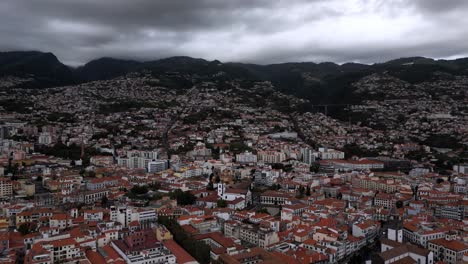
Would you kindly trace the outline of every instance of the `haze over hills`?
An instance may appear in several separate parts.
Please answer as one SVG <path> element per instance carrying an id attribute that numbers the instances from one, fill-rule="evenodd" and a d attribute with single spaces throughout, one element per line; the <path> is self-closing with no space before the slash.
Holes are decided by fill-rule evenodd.
<path id="1" fill-rule="evenodd" d="M 357 63 L 346 63 L 341 65 L 331 62 L 316 63 L 310 62 L 295 62 L 265 65 L 238 63 L 222 63 L 216 60 L 212 61 L 181 56 L 143 62 L 111 58 L 102 58 L 91 61 L 77 68 L 69 67 L 59 61 L 54 54 L 35 51 L 25 52 L 6 52 L 0 53 L 0 76 L 33 76 L 33 81 L 23 84 L 29 87 L 50 87 L 91 81 L 112 79 L 133 72 L 150 71 L 154 73 L 176 72 L 200 77 L 205 75 L 205 80 L 216 74 L 223 73 L 223 78 L 230 79 L 260 80 L 271 81 L 275 88 L 280 91 L 310 100 L 314 103 L 352 103 L 361 99 L 352 95 L 353 89 L 351 84 L 366 76 L 376 73 L 385 73 L 406 82 L 413 84 L 445 78 L 455 75 L 468 75 L 468 58 L 452 60 L 436 60 L 429 58 L 419 57 L 401 58 L 378 64 L 369 65 Z"/>

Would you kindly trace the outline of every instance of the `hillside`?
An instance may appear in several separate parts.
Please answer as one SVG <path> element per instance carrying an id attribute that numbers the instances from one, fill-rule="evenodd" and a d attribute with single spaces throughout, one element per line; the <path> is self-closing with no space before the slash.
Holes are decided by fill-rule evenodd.
<path id="1" fill-rule="evenodd" d="M 171 80 L 173 86 L 181 85 L 185 88 L 202 81 L 217 80 L 231 80 L 236 79 L 254 81 L 270 81 L 276 89 L 282 92 L 310 100 L 314 104 L 342 104 L 359 103 L 365 98 L 353 92 L 355 88 L 352 84 L 363 78 L 375 74 L 386 74 L 413 85 L 425 82 L 433 82 L 457 76 L 468 76 L 468 58 L 453 60 L 436 60 L 422 57 L 402 58 L 379 64 L 369 65 L 354 63 L 347 63 L 340 65 L 330 62 L 318 63 L 306 62 L 263 65 L 236 63 L 222 63 L 216 60 L 212 61 L 181 56 L 143 62 L 110 58 L 100 58 L 75 69 L 71 69 L 63 64 L 51 53 L 31 52 L 6 52 L 0 54 L 0 76 L 10 76 L 33 77 L 34 81 L 20 84 L 30 87 L 49 87 L 69 84 L 112 79 L 133 72 L 149 71 L 156 75 L 165 75 L 169 72 L 179 76 L 185 76 L 181 82 Z"/>

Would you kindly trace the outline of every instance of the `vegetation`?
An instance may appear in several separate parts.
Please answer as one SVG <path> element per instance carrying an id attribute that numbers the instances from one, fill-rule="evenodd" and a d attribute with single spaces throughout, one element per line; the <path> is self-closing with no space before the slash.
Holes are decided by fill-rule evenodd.
<path id="1" fill-rule="evenodd" d="M 268 208 L 263 208 L 265 207 L 258 209 L 257 208 L 256 213 L 262 213 L 269 214 L 268 210 L 266 209 Z"/>
<path id="2" fill-rule="evenodd" d="M 229 150 L 235 154 L 240 153 L 247 151 L 253 152 L 253 149 L 248 146 L 242 142 L 233 142 L 229 144 Z"/>
<path id="3" fill-rule="evenodd" d="M 175 241 L 180 245 L 191 255 L 199 262 L 202 264 L 206 264 L 210 263 L 210 252 L 211 250 L 209 246 L 202 241 L 198 241 L 194 239 L 188 234 L 185 231 L 175 220 L 171 220 L 166 217 L 159 217 L 158 222 L 163 225 L 171 232 L 173 236 Z"/>
<path id="4" fill-rule="evenodd" d="M 296 194 L 296 198 L 303 198 L 306 190 L 305 190 L 304 186 L 300 186 L 298 190 L 298 193 Z"/>
<path id="5" fill-rule="evenodd" d="M 177 200 L 177 204 L 180 205 L 189 205 L 194 204 L 196 200 L 196 196 L 194 196 L 191 192 L 187 191 L 185 191 L 185 192 L 179 189 L 176 189 L 176 190 L 170 193 L 169 195 L 171 199 L 173 199 Z"/>
<path id="6" fill-rule="evenodd" d="M 74 144 L 74 143 L 68 146 L 62 143 L 63 142 L 59 142 L 57 143 L 51 147 L 50 146 L 40 145 L 35 148 L 36 150 L 37 151 L 44 154 L 62 158 L 67 159 L 77 160 L 80 159 L 81 155 L 81 147 L 78 145 Z"/>
<path id="7" fill-rule="evenodd" d="M 177 102 L 173 101 L 169 102 L 161 102 L 139 101 L 121 101 L 119 102 L 112 103 L 110 104 L 106 104 L 100 105 L 99 109 L 99 113 L 104 114 L 110 114 L 119 112 L 123 112 L 127 111 L 131 109 L 150 108 L 162 108 L 164 109 L 174 105 L 177 105 Z"/>
<path id="8" fill-rule="evenodd" d="M 442 134 L 431 134 L 424 142 L 424 144 L 434 147 L 441 148 L 445 148 L 456 149 L 461 147 L 460 141 L 453 136 L 452 135 Z"/>
<path id="9" fill-rule="evenodd" d="M 21 224 L 18 228 L 18 233 L 19 231 L 22 235 L 26 235 L 30 233 L 31 233 L 31 228 L 30 223 L 25 223 Z"/>
<path id="10" fill-rule="evenodd" d="M 395 203 L 396 208 L 402 208 L 403 206 L 403 201 L 400 200 Z"/>
<path id="11" fill-rule="evenodd" d="M 348 144 L 343 147 L 343 152 L 345 153 L 345 157 L 347 158 L 351 158 L 352 156 L 365 157 L 374 157 L 379 155 L 378 151 L 374 150 L 370 150 L 362 148 L 356 144 L 354 143 L 350 144 Z"/>
<path id="12" fill-rule="evenodd" d="M 206 111 L 199 111 L 201 112 L 194 113 L 187 116 L 183 118 L 183 123 L 186 124 L 195 124 L 204 120 L 208 117 L 208 112 Z"/>
<path id="13" fill-rule="evenodd" d="M 318 173 L 317 172 L 319 171 L 320 167 L 320 163 L 316 162 L 314 162 L 314 163 L 310 165 L 310 170 L 309 168 L 310 172 Z"/>
<path id="14" fill-rule="evenodd" d="M 130 191 L 133 195 L 143 195 L 149 192 L 147 191 L 149 190 L 147 186 L 141 186 L 135 185 L 135 187 L 134 185 Z"/>
<path id="15" fill-rule="evenodd" d="M 32 111 L 28 108 L 33 106 L 31 103 L 25 100 L 18 100 L 10 99 L 8 100 L 0 100 L 0 104 L 5 110 L 10 112 L 25 113 L 29 113 Z"/>
<path id="16" fill-rule="evenodd" d="M 217 201 L 217 207 L 220 208 L 226 208 L 227 206 L 228 205 L 226 200 L 221 199 Z"/>
<path id="17" fill-rule="evenodd" d="M 67 113 L 61 113 L 55 112 L 47 115 L 47 120 L 51 122 L 58 122 L 73 123 L 75 122 L 75 118 L 73 114 Z"/>

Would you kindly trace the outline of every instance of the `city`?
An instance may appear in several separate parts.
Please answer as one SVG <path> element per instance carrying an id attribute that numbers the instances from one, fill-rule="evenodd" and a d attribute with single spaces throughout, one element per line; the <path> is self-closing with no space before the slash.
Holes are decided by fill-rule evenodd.
<path id="1" fill-rule="evenodd" d="M 415 43 L 418 52 L 402 42 L 415 39 L 392 35 L 393 31 L 378 33 L 369 24 L 393 25 L 394 20 L 376 9 L 396 10 L 413 33 L 420 28 L 411 24 L 409 17 L 420 16 L 435 24 L 443 22 L 424 12 L 445 12 L 446 17 L 467 7 L 461 4 L 448 11 L 434 4 L 415 3 L 408 16 L 398 4 L 347 1 L 341 14 L 341 3 L 299 0 L 289 4 L 207 2 L 167 3 L 139 0 L 135 6 L 119 0 L 112 4 L 101 1 L 44 1 L 43 5 L 6 0 L 5 8 L 0 4 L 0 21 L 22 31 L 14 34 L 0 25 L 0 35 L 11 34 L 12 42 L 0 39 L 0 264 L 67 264 L 197 264 L 329 264 L 340 263 L 451 264 L 468 263 L 468 61 L 463 50 L 456 52 L 439 43 Z M 308 14 L 313 13 L 333 29 L 343 18 L 349 24 L 335 29 L 345 47 L 333 46 L 339 42 L 328 33 L 314 45 L 301 42 L 302 27 L 318 31 L 323 27 L 310 24 Z M 23 12 L 26 18 L 38 24 L 34 32 L 4 10 Z M 363 43 L 355 36 L 347 40 L 352 22 L 363 23 Z M 335 18 L 336 25 L 314 12 L 316 8 Z M 461 39 L 465 23 L 454 27 Z M 291 31 L 297 43 L 280 34 Z M 63 16 L 49 13 L 49 9 L 58 10 Z M 399 23 L 398 34 L 406 34 Z M 25 51 L 41 49 L 55 52 Z M 375 13 L 386 19 L 372 18 Z"/>

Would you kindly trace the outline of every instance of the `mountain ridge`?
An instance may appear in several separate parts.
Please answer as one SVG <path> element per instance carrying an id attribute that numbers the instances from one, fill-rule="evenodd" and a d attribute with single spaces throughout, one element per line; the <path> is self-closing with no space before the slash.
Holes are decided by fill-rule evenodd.
<path id="1" fill-rule="evenodd" d="M 366 76 L 377 73 L 385 73 L 408 83 L 413 84 L 445 78 L 449 76 L 462 75 L 468 76 L 468 58 L 461 58 L 453 60 L 438 60 L 422 57 L 399 58 L 382 63 L 366 64 L 352 62 L 340 64 L 329 62 L 316 63 L 312 62 L 291 62 L 263 65 L 250 63 L 230 62 L 223 63 L 217 60 L 210 61 L 204 59 L 181 56 L 170 57 L 156 60 L 142 61 L 104 57 L 92 60 L 82 66 L 73 69 L 60 62 L 54 54 L 35 51 L 26 52 L 0 52 L 0 76 L 10 75 L 27 76 L 33 75 L 36 79 L 29 87 L 47 87 L 111 79 L 134 72 L 149 71 L 156 76 L 171 72 L 191 82 L 195 81 L 228 80 L 237 79 L 269 81 L 280 91 L 307 99 L 316 104 L 335 103 L 351 103 L 359 99 L 354 98 L 352 84 Z"/>

